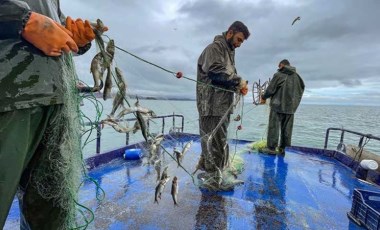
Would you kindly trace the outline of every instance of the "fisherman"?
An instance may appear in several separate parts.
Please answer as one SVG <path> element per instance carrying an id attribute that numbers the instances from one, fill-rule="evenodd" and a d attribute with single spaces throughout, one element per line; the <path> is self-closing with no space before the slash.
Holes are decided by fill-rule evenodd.
<path id="1" fill-rule="evenodd" d="M 262 149 L 261 152 L 271 154 L 275 154 L 279 153 L 283 155 L 285 147 L 291 146 L 291 142 L 294 118 L 294 115 L 301 101 L 305 86 L 303 81 L 299 74 L 296 72 L 296 68 L 290 65 L 290 63 L 286 58 L 278 64 L 279 69 L 274 75 L 262 97 L 260 103 L 264 104 L 267 98 L 270 98 L 270 110 L 267 139 L 267 147 Z M 281 134 L 280 143 L 278 146 L 279 130 Z M 278 151 L 276 151 L 276 147 L 278 147 Z"/>
<path id="2" fill-rule="evenodd" d="M 235 49 L 240 47 L 244 40 L 248 39 L 250 34 L 247 27 L 241 21 L 235 21 L 227 30 L 220 35 L 215 36 L 214 41 L 205 48 L 199 58 L 197 64 L 197 84 L 196 88 L 197 102 L 197 106 L 199 114 L 199 125 L 202 151 L 197 168 L 205 171 L 209 173 L 216 172 L 219 170 L 224 170 L 228 163 L 229 159 L 229 148 L 227 142 L 227 131 L 230 120 L 230 115 L 233 112 L 232 107 L 234 100 L 234 93 L 246 95 L 248 91 L 247 82 L 238 75 L 235 66 Z M 221 125 L 211 138 L 211 148 L 207 147 L 208 138 L 217 127 L 220 122 Z M 222 119 L 224 115 L 225 119 Z"/>
<path id="3" fill-rule="evenodd" d="M 78 19 L 74 21 L 69 17 L 65 18 L 61 11 L 58 0 L 1 0 L 0 5 L 0 162 L 0 230 L 4 227 L 8 213 L 17 190 L 18 194 L 21 212 L 20 224 L 22 229 L 67 229 L 75 227 L 75 200 L 80 178 L 81 160 L 80 134 L 79 123 L 77 111 L 78 101 L 76 86 L 76 76 L 72 59 L 72 53 L 83 54 L 90 48 L 95 35 L 88 21 Z M 61 26 L 66 23 L 66 27 Z"/>

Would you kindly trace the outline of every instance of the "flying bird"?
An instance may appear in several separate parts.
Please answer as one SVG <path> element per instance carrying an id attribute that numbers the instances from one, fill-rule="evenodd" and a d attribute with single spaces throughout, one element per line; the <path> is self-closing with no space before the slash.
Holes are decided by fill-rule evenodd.
<path id="1" fill-rule="evenodd" d="M 299 16 L 297 17 L 293 20 L 292 25 L 293 26 L 296 21 L 301 19 Z"/>

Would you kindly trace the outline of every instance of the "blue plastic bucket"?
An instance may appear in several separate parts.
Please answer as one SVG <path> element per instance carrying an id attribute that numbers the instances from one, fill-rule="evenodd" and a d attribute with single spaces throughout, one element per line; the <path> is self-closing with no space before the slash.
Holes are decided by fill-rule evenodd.
<path id="1" fill-rule="evenodd" d="M 134 149 L 126 149 L 124 154 L 123 157 L 127 160 L 136 160 L 141 159 L 142 155 L 142 153 L 141 149 L 136 148 Z"/>

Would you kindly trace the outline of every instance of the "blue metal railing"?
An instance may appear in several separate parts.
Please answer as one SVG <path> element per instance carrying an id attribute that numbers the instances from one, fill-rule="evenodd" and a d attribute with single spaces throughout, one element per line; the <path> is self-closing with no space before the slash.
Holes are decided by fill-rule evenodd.
<path id="1" fill-rule="evenodd" d="M 173 112 L 173 115 L 168 115 L 151 117 L 147 122 L 147 128 L 149 133 L 149 120 L 153 120 L 160 119 L 162 120 L 161 125 L 161 131 L 164 135 L 165 131 L 165 119 L 168 118 L 172 118 L 172 127 L 170 131 L 181 132 L 185 131 L 184 130 L 184 116 L 182 115 L 174 114 Z M 96 154 L 100 153 L 101 149 L 101 139 L 102 125 L 99 121 L 95 123 L 87 122 L 83 125 L 87 126 L 91 126 L 95 124 L 97 132 L 96 143 Z M 138 119 L 134 118 L 130 118 L 128 119 L 124 119 L 116 120 L 117 122 L 126 121 L 135 121 Z M 177 127 L 176 124 L 176 117 L 179 117 L 181 120 L 181 126 Z M 126 133 L 126 145 L 129 145 L 129 133 Z"/>
<path id="2" fill-rule="evenodd" d="M 340 141 L 339 144 L 342 145 L 343 145 L 344 136 L 346 132 L 360 136 L 358 147 L 361 148 L 363 145 L 364 138 L 377 140 L 380 141 L 380 137 L 375 136 L 371 134 L 366 134 L 358 132 L 345 129 L 341 128 L 328 128 L 326 131 L 325 142 L 324 147 L 325 151 L 327 148 L 329 136 L 330 131 L 335 130 L 341 131 Z"/>

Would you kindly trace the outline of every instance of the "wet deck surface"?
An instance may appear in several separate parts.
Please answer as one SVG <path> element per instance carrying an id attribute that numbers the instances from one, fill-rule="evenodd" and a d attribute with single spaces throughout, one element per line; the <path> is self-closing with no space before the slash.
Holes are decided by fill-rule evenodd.
<path id="1" fill-rule="evenodd" d="M 179 180 L 179 206 L 175 207 L 170 194 L 171 184 L 171 179 L 165 189 L 159 204 L 154 203 L 154 192 L 156 184 L 156 172 L 153 166 L 143 165 L 142 161 L 127 161 L 121 158 L 101 166 L 90 171 L 89 175 L 97 180 L 106 193 L 106 199 L 100 202 L 95 198 L 96 188 L 94 184 L 89 182 L 82 187 L 80 193 L 81 203 L 92 209 L 95 215 L 95 220 L 88 229 L 361 229 L 348 219 L 346 214 L 351 208 L 351 197 L 355 188 L 380 191 L 377 187 L 358 181 L 351 170 L 332 159 L 326 157 L 288 151 L 285 156 L 272 156 L 247 151 L 247 142 L 239 141 L 236 145 L 237 151 L 244 160 L 245 164 L 243 173 L 239 175 L 238 179 L 244 180 L 246 184 L 236 187 L 234 191 L 213 193 L 202 191 L 192 182 L 191 177 L 184 172 L 168 155 L 163 154 L 163 160 L 169 167 L 168 173 L 171 178 L 177 176 Z M 184 166 L 190 172 L 194 171 L 200 152 L 200 144 L 196 139 L 184 160 Z M 17 203 L 15 200 L 5 229 L 17 229 L 18 215 Z M 190 138 L 180 138 L 180 141 L 167 141 L 163 142 L 166 149 L 172 152 L 173 147 L 181 148 Z M 231 155 L 235 153 L 235 142 L 230 142 Z"/>

